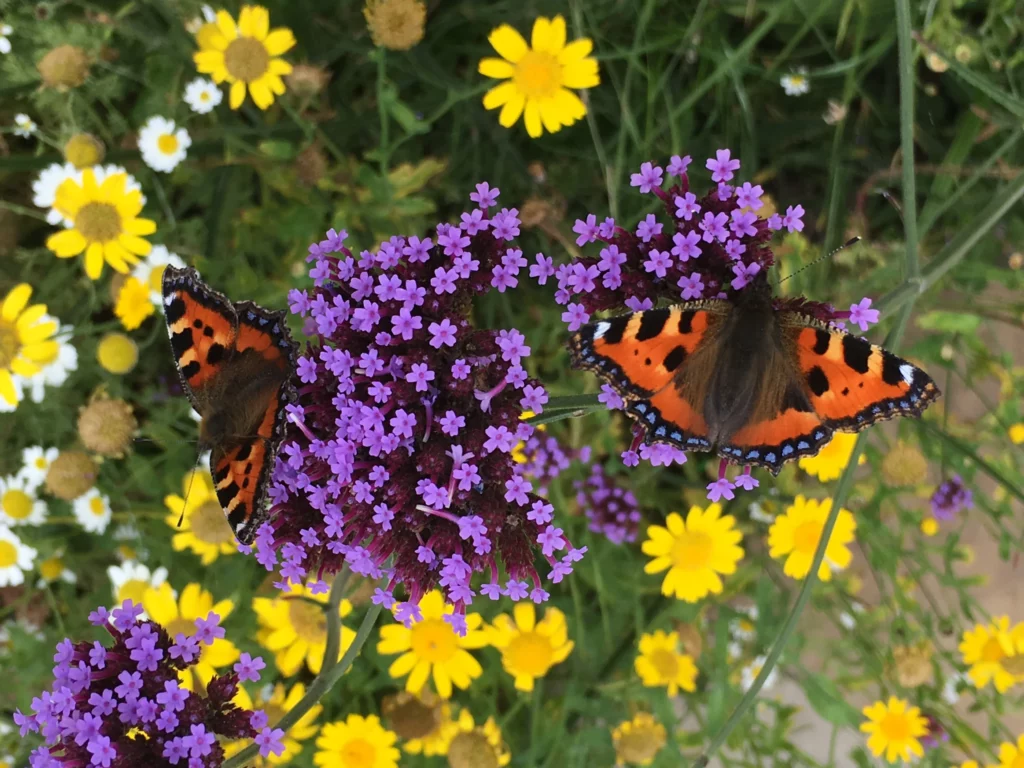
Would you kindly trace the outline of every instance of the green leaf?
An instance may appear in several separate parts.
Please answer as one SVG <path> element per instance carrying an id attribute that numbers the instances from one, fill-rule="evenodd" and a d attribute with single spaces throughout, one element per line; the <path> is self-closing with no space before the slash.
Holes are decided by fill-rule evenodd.
<path id="1" fill-rule="evenodd" d="M 296 154 L 295 146 L 290 142 L 282 140 L 266 140 L 260 142 L 258 146 L 260 152 L 267 157 L 274 160 L 286 161 L 294 158 Z"/>
<path id="2" fill-rule="evenodd" d="M 939 331 L 949 333 L 959 333 L 970 334 L 975 332 L 980 327 L 982 320 L 979 316 L 973 314 L 938 310 L 932 310 L 918 317 L 916 323 L 921 329 Z"/>
<path id="3" fill-rule="evenodd" d="M 843 694 L 832 680 L 817 673 L 810 673 L 805 676 L 801 683 L 811 705 L 820 716 L 832 723 L 842 726 L 854 727 L 858 725 L 862 718 L 855 708 L 848 704 Z"/>

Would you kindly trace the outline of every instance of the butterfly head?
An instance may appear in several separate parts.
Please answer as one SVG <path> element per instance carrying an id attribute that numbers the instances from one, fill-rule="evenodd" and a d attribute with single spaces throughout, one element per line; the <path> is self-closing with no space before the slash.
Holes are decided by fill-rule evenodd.
<path id="1" fill-rule="evenodd" d="M 768 279 L 766 270 L 760 270 L 749 283 L 736 294 L 735 303 L 741 307 L 753 310 L 771 310 L 772 306 L 773 291 Z"/>

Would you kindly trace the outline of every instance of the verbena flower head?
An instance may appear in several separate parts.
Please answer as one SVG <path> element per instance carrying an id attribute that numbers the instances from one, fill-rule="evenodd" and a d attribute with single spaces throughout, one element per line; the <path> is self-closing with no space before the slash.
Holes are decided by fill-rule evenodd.
<path id="1" fill-rule="evenodd" d="M 961 512 L 967 511 L 973 507 L 973 495 L 970 489 L 965 487 L 959 475 L 955 475 L 945 481 L 936 489 L 931 498 L 931 508 L 933 517 L 939 520 L 949 521 Z"/>
<path id="2" fill-rule="evenodd" d="M 221 765 L 225 755 L 216 737 L 257 739 L 261 731 L 257 714 L 232 704 L 238 688 L 238 673 L 213 677 L 203 696 L 183 688 L 178 676 L 198 658 L 198 642 L 187 642 L 181 633 L 174 641 L 158 623 L 140 618 L 142 608 L 128 599 L 111 614 L 103 607 L 90 614 L 90 621 L 110 633 L 113 643 L 63 641 L 56 646 L 53 686 L 32 701 L 32 714 L 14 714 L 23 737 L 37 731 L 46 743 L 32 754 L 32 766 L 97 766 L 101 768 L 132 768 L 136 766 L 165 766 L 212 767 Z M 215 635 L 216 614 L 209 615 L 198 629 Z M 255 659 L 245 671 L 250 680 L 257 673 Z M 264 737 L 268 749 L 273 748 L 272 739 Z"/>
<path id="3" fill-rule="evenodd" d="M 534 429 L 519 418 L 525 410 L 541 414 L 548 397 L 541 383 L 529 377 L 523 366 L 531 351 L 524 334 L 515 329 L 475 329 L 468 315 L 473 298 L 495 290 L 503 292 L 517 285 L 528 262 L 513 242 L 520 229 L 517 209 L 496 209 L 499 191 L 482 182 L 471 197 L 478 207 L 461 215 L 461 225 L 439 224 L 431 237 L 394 237 L 357 256 L 344 245 L 348 234 L 331 230 L 324 241 L 309 246 L 313 289 L 290 293 L 290 309 L 304 318 L 310 345 L 298 363 L 299 402 L 290 407 L 294 431 L 280 452 L 270 491 L 273 519 L 257 533 L 257 557 L 269 569 L 279 566 L 285 583 L 338 571 L 346 560 L 358 574 L 391 580 L 381 600 L 391 601 L 395 589 L 404 585 L 409 605 L 398 608 L 400 618 L 415 617 L 414 606 L 427 591 L 439 585 L 456 608 L 452 621 L 457 623 L 476 594 L 469 584 L 474 573 L 484 573 L 488 586 L 516 599 L 528 596 L 539 603 L 548 597 L 533 563 L 538 548 L 551 564 L 570 564 L 579 554 L 551 520 L 551 506 L 537 494 L 512 455 L 517 443 L 530 437 Z M 509 579 L 497 585 L 500 561 Z"/>
<path id="4" fill-rule="evenodd" d="M 633 492 L 621 486 L 598 464 L 594 464 L 590 475 L 587 479 L 574 482 L 577 504 L 589 521 L 589 528 L 592 532 L 604 535 L 614 544 L 631 543 L 636 541 L 641 515 L 638 502 Z"/>

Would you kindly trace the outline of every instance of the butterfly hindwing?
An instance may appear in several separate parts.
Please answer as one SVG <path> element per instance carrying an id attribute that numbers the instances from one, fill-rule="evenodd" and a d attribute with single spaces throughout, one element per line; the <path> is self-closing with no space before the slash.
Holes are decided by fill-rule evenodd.
<path id="1" fill-rule="evenodd" d="M 934 382 L 924 371 L 882 348 L 854 335 L 798 315 L 781 320 L 797 323 L 787 330 L 795 344 L 798 364 L 807 388 L 811 405 L 826 426 L 838 431 L 857 432 L 878 421 L 905 415 L 918 416 L 939 394 Z"/>

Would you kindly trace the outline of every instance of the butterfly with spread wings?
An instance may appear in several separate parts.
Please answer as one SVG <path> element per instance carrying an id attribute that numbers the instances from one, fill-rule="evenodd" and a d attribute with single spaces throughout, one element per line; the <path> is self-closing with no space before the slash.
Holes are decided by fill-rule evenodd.
<path id="1" fill-rule="evenodd" d="M 295 397 L 291 379 L 295 367 L 296 347 L 287 328 L 284 311 L 270 311 L 250 301 L 233 302 L 204 283 L 196 270 L 166 267 L 162 281 L 164 311 L 174 359 L 186 395 L 202 418 L 199 440 L 201 449 L 211 449 L 211 468 L 218 500 L 238 541 L 249 545 L 265 516 L 265 493 L 286 425 L 285 405 Z"/>
<path id="2" fill-rule="evenodd" d="M 625 411 L 643 428 L 647 442 L 667 443 L 687 451 L 715 452 L 730 462 L 764 467 L 776 475 L 787 462 L 817 453 L 838 432 L 858 432 L 879 421 L 905 415 L 918 416 L 940 393 L 926 372 L 864 339 L 796 311 L 774 308 L 768 279 L 763 272 L 731 300 L 701 300 L 621 315 L 585 326 L 569 339 L 574 366 L 593 371 L 623 398 Z"/>

